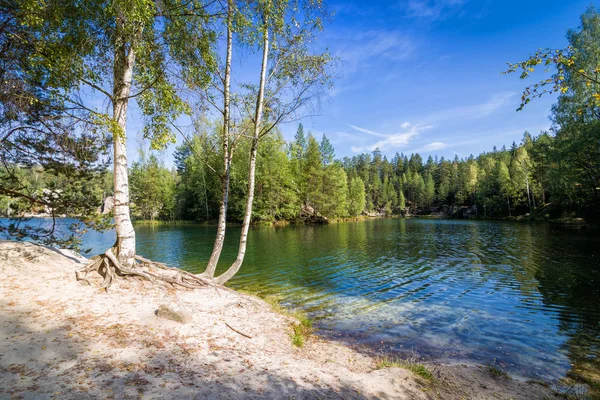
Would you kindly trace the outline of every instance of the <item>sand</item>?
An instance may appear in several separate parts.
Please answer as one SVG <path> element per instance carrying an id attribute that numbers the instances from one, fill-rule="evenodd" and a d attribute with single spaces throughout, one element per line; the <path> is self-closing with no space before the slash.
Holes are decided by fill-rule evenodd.
<path id="1" fill-rule="evenodd" d="M 187 290 L 158 287 L 137 278 L 119 279 L 109 292 L 99 289 L 100 276 L 91 287 L 76 281 L 74 271 L 88 261 L 78 254 L 22 242 L 0 241 L 0 399 L 86 399 L 90 398 L 143 399 L 400 399 L 529 399 L 555 398 L 545 385 L 491 375 L 486 367 L 474 365 L 439 366 L 426 365 L 435 377 L 428 381 L 403 368 L 376 369 L 376 360 L 352 348 L 312 336 L 302 348 L 292 346 L 291 327 L 295 320 L 277 312 L 261 299 L 221 287 Z M 186 324 L 159 318 L 154 314 L 160 305 L 177 306 L 192 313 L 192 321 Z"/>

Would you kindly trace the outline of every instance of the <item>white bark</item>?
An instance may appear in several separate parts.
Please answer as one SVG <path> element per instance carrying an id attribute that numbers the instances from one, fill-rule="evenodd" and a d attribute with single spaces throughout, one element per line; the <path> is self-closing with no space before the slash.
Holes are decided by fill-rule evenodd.
<path id="1" fill-rule="evenodd" d="M 232 16 L 233 0 L 228 0 L 227 23 L 227 44 L 224 83 L 223 132 L 223 143 L 222 147 L 223 151 L 223 173 L 221 177 L 221 192 L 222 196 L 220 205 L 217 232 L 212 252 L 206 269 L 203 275 L 209 278 L 213 278 L 222 250 L 224 242 L 226 230 L 226 222 L 229 192 L 230 172 L 231 161 L 229 145 L 230 111 L 230 85 L 231 69 L 232 47 Z"/>
<path id="2" fill-rule="evenodd" d="M 246 250 L 248 233 L 251 220 L 254 196 L 255 184 L 255 175 L 257 151 L 258 141 L 261 127 L 263 111 L 264 95 L 269 48 L 269 43 L 268 28 L 265 27 L 263 42 L 263 52 L 259 91 L 258 91 L 254 122 L 254 129 L 252 141 L 248 179 L 248 190 L 245 214 L 244 216 L 239 246 L 238 254 L 234 262 L 227 271 L 215 279 L 216 283 L 223 284 L 229 280 L 239 271 L 244 259 Z"/>
<path id="3" fill-rule="evenodd" d="M 116 248 L 119 262 L 128 268 L 134 263 L 135 251 L 135 232 L 130 217 L 128 171 L 126 147 L 126 130 L 128 99 L 130 94 L 135 56 L 133 49 L 127 49 L 126 44 L 118 44 L 115 49 L 114 65 L 113 102 L 113 118 L 118 128 L 118 132 L 113 132 L 114 152 L 114 212 L 117 237 Z"/>

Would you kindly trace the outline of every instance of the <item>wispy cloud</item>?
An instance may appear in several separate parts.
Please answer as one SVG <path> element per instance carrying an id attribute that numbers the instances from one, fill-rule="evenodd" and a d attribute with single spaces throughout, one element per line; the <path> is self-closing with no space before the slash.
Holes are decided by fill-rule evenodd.
<path id="1" fill-rule="evenodd" d="M 355 130 L 375 136 L 383 138 L 384 139 L 370 145 L 362 146 L 354 146 L 350 149 L 354 152 L 371 151 L 377 149 L 383 150 L 398 149 L 407 146 L 411 141 L 413 139 L 418 136 L 420 132 L 432 128 L 432 126 L 416 125 L 412 125 L 405 123 L 401 125 L 405 131 L 392 134 L 385 134 L 352 125 L 348 125 Z"/>
<path id="2" fill-rule="evenodd" d="M 433 20 L 443 20 L 449 17 L 460 13 L 462 8 L 470 0 L 411 0 L 403 7 L 408 17 L 419 18 Z"/>
<path id="3" fill-rule="evenodd" d="M 359 132 L 366 133 L 373 136 L 386 138 L 389 136 L 388 135 L 370 130 L 350 124 L 347 124 L 349 127 Z"/>
<path id="4" fill-rule="evenodd" d="M 425 118 L 428 123 L 436 123 L 441 121 L 461 119 L 474 119 L 486 117 L 490 115 L 508 103 L 516 94 L 515 92 L 501 92 L 493 95 L 489 100 L 484 103 L 451 108 L 435 112 L 430 114 Z"/>
<path id="5" fill-rule="evenodd" d="M 368 31 L 359 33 L 349 37 L 347 34 L 340 35 L 346 43 L 336 51 L 336 55 L 340 58 L 344 66 L 345 73 L 352 73 L 359 69 L 364 68 L 375 62 L 388 62 L 392 61 L 396 62 L 408 59 L 413 53 L 415 46 L 413 42 L 408 36 L 396 31 L 382 30 L 370 30 Z"/>
<path id="6" fill-rule="evenodd" d="M 492 95 L 489 100 L 482 103 L 451 108 L 431 113 L 416 123 L 403 122 L 399 125 L 402 131 L 392 134 L 387 134 L 351 124 L 345 124 L 349 127 L 358 132 L 359 132 L 382 139 L 372 144 L 368 144 L 364 136 L 361 138 L 364 144 L 357 145 L 350 148 L 354 152 L 371 151 L 377 148 L 385 152 L 390 150 L 394 150 L 407 147 L 423 131 L 434 128 L 443 122 L 482 118 L 489 116 L 508 103 L 515 93 L 511 92 L 502 92 Z M 434 151 L 451 148 L 461 145 L 469 144 L 472 141 L 453 142 L 455 141 L 438 140 L 425 144 L 421 144 L 419 148 L 414 150 L 415 152 L 424 151 Z"/>
<path id="7" fill-rule="evenodd" d="M 451 149 L 480 142 L 480 139 L 458 141 L 450 139 L 443 141 L 437 141 L 429 143 L 421 147 L 408 150 L 404 150 L 408 153 L 432 152 L 447 149 Z"/>
<path id="8" fill-rule="evenodd" d="M 436 142 L 432 142 L 424 146 L 424 150 L 432 151 L 436 150 L 440 150 L 445 148 L 449 145 L 443 142 L 437 141 Z"/>

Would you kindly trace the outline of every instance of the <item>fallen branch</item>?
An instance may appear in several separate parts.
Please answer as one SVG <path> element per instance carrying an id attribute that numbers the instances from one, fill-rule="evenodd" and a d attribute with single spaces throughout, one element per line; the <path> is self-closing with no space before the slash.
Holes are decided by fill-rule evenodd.
<path id="1" fill-rule="evenodd" d="M 251 336 L 240 331 L 234 328 L 226 322 L 225 321 L 225 325 L 231 329 L 233 331 L 247 338 L 252 339 L 252 336 Z"/>

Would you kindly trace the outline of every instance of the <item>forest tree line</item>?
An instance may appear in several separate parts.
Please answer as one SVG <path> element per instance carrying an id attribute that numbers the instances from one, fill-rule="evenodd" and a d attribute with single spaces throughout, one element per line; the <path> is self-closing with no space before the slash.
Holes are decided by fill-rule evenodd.
<path id="1" fill-rule="evenodd" d="M 399 215 L 407 212 L 427 214 L 447 206 L 476 206 L 476 214 L 482 218 L 498 218 L 527 214 L 548 203 L 555 205 L 553 218 L 560 217 L 562 212 L 570 212 L 594 219 L 600 208 L 599 188 L 600 154 L 597 144 L 600 138 L 600 125 L 596 123 L 555 133 L 543 132 L 536 136 L 525 132 L 520 143 L 483 153 L 475 157 L 446 159 L 430 156 L 425 161 L 418 153 L 408 156 L 399 152 L 389 159 L 378 150 L 340 159 L 335 159 L 335 149 L 326 136 L 319 139 L 308 133 L 300 125 L 293 141 L 287 144 L 279 133 L 261 141 L 258 150 L 258 164 L 255 208 L 253 214 L 253 221 L 293 220 L 308 212 L 329 218 L 353 217 L 363 214 Z M 207 148 L 211 141 L 218 140 L 217 135 L 202 134 L 195 136 L 192 143 L 180 146 L 175 153 L 176 165 L 173 169 L 166 168 L 156 155 L 141 158 L 131 169 L 132 198 L 138 218 L 213 220 L 218 213 L 219 193 L 218 176 L 207 167 L 206 159 L 197 156 L 189 147 Z M 239 156 L 232 165 L 231 220 L 239 220 L 243 214 L 244 188 L 248 160 Z M 218 152 L 209 156 L 218 160 Z"/>
<path id="2" fill-rule="evenodd" d="M 354 217 L 364 214 L 397 215 L 447 210 L 443 206 L 476 206 L 476 214 L 481 218 L 498 218 L 527 214 L 548 203 L 556 204 L 554 218 L 561 211 L 569 211 L 593 218 L 599 208 L 597 172 L 600 168 L 600 152 L 593 153 L 593 142 L 600 137 L 598 124 L 589 125 L 585 131 L 572 130 L 555 134 L 544 132 L 535 137 L 525 132 L 520 143 L 483 153 L 475 157 L 446 159 L 430 156 L 425 161 L 418 153 L 407 155 L 398 152 L 390 159 L 379 151 L 336 159 L 334 147 L 326 136 L 317 139 L 300 124 L 293 141 L 288 144 L 278 132 L 263 139 L 258 147 L 255 205 L 253 209 L 253 221 L 294 220 L 311 213 L 328 218 Z M 184 220 L 210 221 L 216 219 L 219 211 L 220 191 L 219 174 L 210 169 L 211 164 L 218 165 L 221 153 L 209 149 L 218 149 L 218 127 L 206 127 L 177 148 L 174 155 L 175 164 L 171 169 L 165 166 L 160 153 L 142 151 L 130 169 L 130 178 L 133 214 L 137 219 Z M 231 220 L 238 221 L 243 218 L 248 158 L 243 148 L 232 163 L 231 194 L 229 202 Z M 33 192 L 42 191 L 46 186 L 67 188 L 67 180 L 48 175 L 39 166 L 21 170 Z M 107 171 L 87 188 L 99 207 L 104 198 L 112 194 L 111 174 Z M 10 205 L 16 213 L 19 204 L 2 195 L 0 205 L 5 216 Z M 247 141 L 239 144 L 247 147 Z"/>

